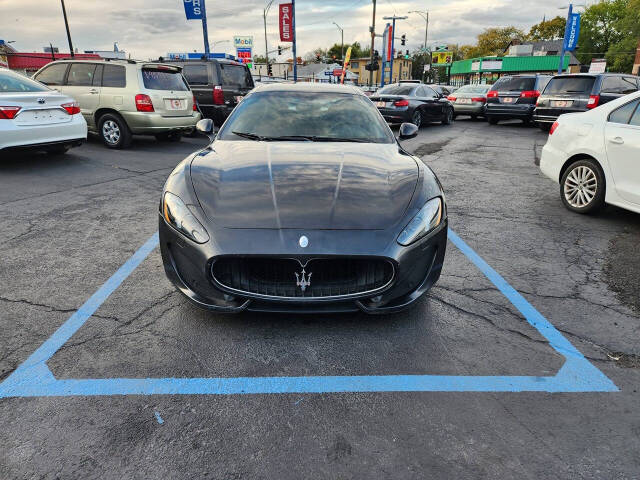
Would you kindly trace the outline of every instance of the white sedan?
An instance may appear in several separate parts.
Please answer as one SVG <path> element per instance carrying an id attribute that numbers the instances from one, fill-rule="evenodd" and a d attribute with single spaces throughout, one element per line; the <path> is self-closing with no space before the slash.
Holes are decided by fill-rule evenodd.
<path id="1" fill-rule="evenodd" d="M 540 169 L 547 176 L 560 184 L 560 192 L 563 203 L 570 210 L 580 213 L 593 212 L 607 203 L 640 213 L 640 91 L 617 99 L 587 112 L 561 115 L 551 128 L 547 142 L 542 151 Z"/>
<path id="2" fill-rule="evenodd" d="M 65 153 L 68 149 L 85 141 L 87 137 L 87 124 L 80 112 L 79 105 L 72 98 L 50 89 L 44 85 L 12 71 L 0 68 L 0 153 L 10 148 L 30 148 L 41 149 L 53 154 Z"/>

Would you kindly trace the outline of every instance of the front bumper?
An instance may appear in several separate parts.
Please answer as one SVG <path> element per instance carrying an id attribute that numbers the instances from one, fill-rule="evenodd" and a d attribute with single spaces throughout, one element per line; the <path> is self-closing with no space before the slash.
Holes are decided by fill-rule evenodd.
<path id="1" fill-rule="evenodd" d="M 192 129 L 203 116 L 197 111 L 188 116 L 172 117 L 166 117 L 157 113 L 143 112 L 119 112 L 125 120 L 132 133 L 137 134 L 155 134 L 173 131 L 184 131 Z"/>
<path id="2" fill-rule="evenodd" d="M 315 299 L 291 302 L 253 297 L 249 294 L 230 295 L 215 287 L 210 274 L 211 261 L 217 256 L 227 252 L 220 251 L 209 242 L 203 245 L 195 244 L 170 227 L 160 214 L 159 219 L 160 248 L 166 275 L 175 287 L 197 306 L 214 311 L 232 313 L 245 311 L 292 313 L 331 313 L 361 311 L 371 314 L 395 312 L 411 306 L 439 279 L 445 254 L 447 239 L 447 222 L 446 218 L 433 233 L 406 248 L 396 244 L 380 255 L 391 260 L 397 266 L 394 282 L 383 292 L 372 298 L 362 297 L 345 300 Z M 297 239 L 302 232 L 252 231 L 243 237 L 255 234 L 256 238 L 250 241 L 252 255 L 273 255 L 281 244 L 283 236 Z M 329 231 L 319 232 L 312 232 L 318 243 L 323 243 L 328 247 L 303 255 L 307 257 L 335 255 L 335 245 L 345 244 L 347 236 L 372 236 L 372 232 Z M 278 253 L 290 257 L 297 257 L 300 253 L 293 250 L 290 254 Z M 357 255 L 356 251 L 343 253 L 347 255 Z M 361 252 L 369 255 L 373 252 Z"/>

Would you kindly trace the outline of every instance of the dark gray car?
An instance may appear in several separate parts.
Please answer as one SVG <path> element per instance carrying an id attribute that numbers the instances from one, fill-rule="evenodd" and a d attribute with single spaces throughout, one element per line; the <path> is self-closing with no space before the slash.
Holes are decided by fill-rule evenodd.
<path id="1" fill-rule="evenodd" d="M 435 121 L 450 124 L 453 120 L 453 107 L 444 94 L 438 92 L 432 87 L 427 85 L 405 84 L 391 84 L 379 90 L 373 95 L 369 97 L 389 124 L 399 124 L 405 122 L 413 123 L 419 127 L 424 124 Z"/>
<path id="2" fill-rule="evenodd" d="M 254 86 L 253 79 L 249 70 L 246 65 L 232 60 L 223 59 L 171 61 L 175 64 L 181 66 L 183 75 L 189 84 L 199 107 L 204 117 L 213 119 L 215 124 L 220 126 L 239 102 Z"/>
<path id="3" fill-rule="evenodd" d="M 551 78 L 552 76 L 531 74 L 533 75 L 517 75 L 501 77 L 492 87 L 487 93 L 486 117 L 490 124 L 496 124 L 499 120 L 514 119 L 519 119 L 526 123 L 531 122 L 534 109 L 538 97 Z"/>

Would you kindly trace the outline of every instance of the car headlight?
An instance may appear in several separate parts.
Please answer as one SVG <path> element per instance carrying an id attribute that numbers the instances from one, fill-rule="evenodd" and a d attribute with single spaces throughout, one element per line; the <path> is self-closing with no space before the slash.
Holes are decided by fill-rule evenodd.
<path id="1" fill-rule="evenodd" d="M 206 243 L 209 239 L 208 233 L 199 221 L 195 217 L 181 199 L 176 195 L 166 191 L 163 201 L 163 215 L 166 221 L 177 230 L 192 240 L 197 243 Z"/>
<path id="2" fill-rule="evenodd" d="M 428 201 L 403 230 L 398 237 L 397 240 L 400 245 L 407 246 L 421 238 L 434 229 L 442 222 L 443 216 L 443 204 L 441 198 L 437 197 Z"/>

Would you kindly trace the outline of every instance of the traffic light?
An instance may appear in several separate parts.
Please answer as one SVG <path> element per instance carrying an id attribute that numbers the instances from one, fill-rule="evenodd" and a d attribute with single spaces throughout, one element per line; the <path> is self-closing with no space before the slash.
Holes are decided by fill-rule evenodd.
<path id="1" fill-rule="evenodd" d="M 321 58 L 321 56 L 318 52 L 318 54 L 316 54 L 316 58 L 317 62 L 320 62 Z"/>
<path id="2" fill-rule="evenodd" d="M 401 45 L 404 46 L 406 45 L 406 34 L 403 34 L 401 37 Z"/>
<path id="3" fill-rule="evenodd" d="M 268 72 L 268 76 L 272 76 L 273 75 L 272 68 L 272 64 L 269 63 L 267 67 Z"/>
<path id="4" fill-rule="evenodd" d="M 408 49 L 406 50 L 405 59 L 409 59 L 410 57 L 409 51 Z"/>
<path id="5" fill-rule="evenodd" d="M 278 55 L 281 55 L 282 53 L 282 47 L 280 46 L 277 47 Z"/>

